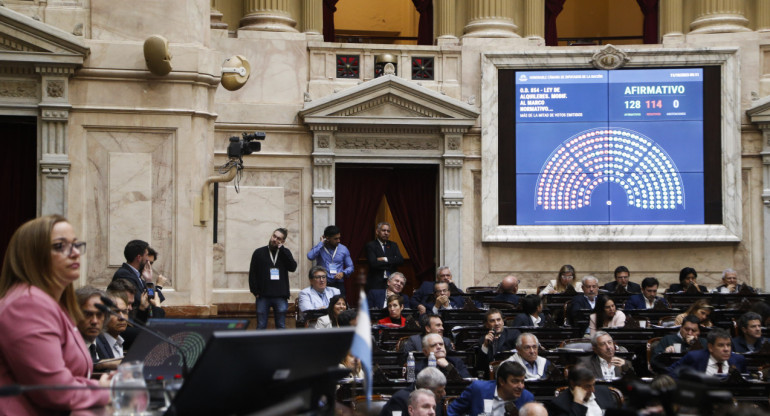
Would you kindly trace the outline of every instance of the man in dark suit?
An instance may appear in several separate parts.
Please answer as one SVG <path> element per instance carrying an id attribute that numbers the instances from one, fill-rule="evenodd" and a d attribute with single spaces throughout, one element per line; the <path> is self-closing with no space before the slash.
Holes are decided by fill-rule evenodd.
<path id="1" fill-rule="evenodd" d="M 494 301 L 510 303 L 514 305 L 518 305 L 519 301 L 519 297 L 517 294 L 520 281 L 516 276 L 512 275 L 508 275 L 503 279 L 498 287 L 498 293 L 493 299 Z"/>
<path id="2" fill-rule="evenodd" d="M 408 296 L 402 293 L 404 287 L 406 283 L 406 278 L 401 272 L 394 272 L 387 279 L 387 289 L 374 289 L 369 292 L 367 298 L 371 309 L 377 309 L 386 308 L 387 306 L 386 302 L 388 297 L 392 295 L 398 295 L 402 296 L 403 304 L 408 307 L 410 305 Z"/>
<path id="3" fill-rule="evenodd" d="M 440 315 L 430 314 L 424 314 L 419 317 L 419 323 L 423 330 L 423 334 L 416 334 L 408 338 L 401 347 L 400 352 L 414 352 L 422 350 L 422 338 L 426 335 L 432 333 L 441 335 L 444 341 L 445 348 L 449 351 L 453 351 L 454 349 L 451 342 L 448 338 L 443 336 L 444 328 Z"/>
<path id="4" fill-rule="evenodd" d="M 425 304 L 421 305 L 427 311 L 438 314 L 440 310 L 451 309 L 461 309 L 465 303 L 465 298 L 459 295 L 452 295 L 449 284 L 445 282 L 436 282 L 434 285 L 434 293 L 433 297 L 428 299 Z"/>
<path id="5" fill-rule="evenodd" d="M 745 358 L 738 354 L 732 353 L 731 340 L 730 335 L 726 330 L 719 328 L 712 328 L 707 336 L 707 350 L 702 350 L 690 351 L 683 357 L 668 368 L 668 372 L 676 378 L 679 367 L 689 367 L 699 372 L 702 372 L 708 375 L 727 376 L 730 367 L 734 367 L 742 373 L 746 372 Z"/>
<path id="6" fill-rule="evenodd" d="M 659 281 L 653 277 L 647 277 L 642 280 L 641 289 L 641 293 L 630 296 L 626 302 L 624 307 L 624 311 L 649 309 L 653 308 L 656 302 L 661 302 L 665 307 L 669 306 L 667 302 L 663 297 L 657 296 L 657 292 L 659 285 Z"/>
<path id="7" fill-rule="evenodd" d="M 706 287 L 702 285 L 698 285 L 696 280 L 697 278 L 697 273 L 694 268 L 686 267 L 680 270 L 679 279 L 679 283 L 671 285 L 667 291 L 669 293 L 673 293 L 684 292 L 688 290 L 692 285 L 695 291 L 702 293 L 707 293 L 708 291 Z"/>
<path id="8" fill-rule="evenodd" d="M 451 295 L 454 296 L 458 296 L 464 294 L 462 290 L 456 287 L 452 281 L 453 277 L 451 270 L 448 266 L 442 266 L 437 269 L 436 278 L 434 282 L 423 282 L 419 288 L 413 292 L 413 296 L 411 298 L 411 307 L 418 310 L 419 314 L 423 314 L 430 310 L 433 306 L 425 306 L 432 303 L 435 289 L 433 285 L 437 282 L 443 282 L 448 283 Z"/>
<path id="9" fill-rule="evenodd" d="M 619 357 L 615 356 L 616 348 L 612 338 L 606 331 L 597 331 L 591 338 L 591 342 L 594 354 L 579 359 L 579 363 L 583 365 L 592 372 L 595 378 L 607 380 L 616 379 L 628 374 L 634 375 L 632 363 Z"/>
<path id="10" fill-rule="evenodd" d="M 479 340 L 478 348 L 476 351 L 476 371 L 483 371 L 485 375 L 489 373 L 489 363 L 493 361 L 495 356 L 498 352 L 509 351 L 515 348 L 517 340 L 520 334 L 519 330 L 506 327 L 500 310 L 491 307 L 485 314 L 485 327 L 489 332 Z"/>
<path id="11" fill-rule="evenodd" d="M 693 349 L 706 348 L 705 339 L 699 338 L 700 332 L 700 319 L 693 315 L 688 315 L 683 320 L 681 327 L 677 333 L 666 335 L 660 340 L 651 353 L 650 358 L 653 369 L 659 373 L 665 373 L 666 367 L 662 362 L 660 354 L 665 353 L 675 353 L 677 352 L 686 353 Z M 677 344 L 681 346 L 676 347 Z"/>
<path id="12" fill-rule="evenodd" d="M 406 416 L 408 412 L 408 400 L 410 393 L 416 389 L 427 389 L 433 392 L 436 398 L 436 415 L 439 416 L 443 415 L 443 399 L 446 394 L 445 388 L 447 381 L 445 375 L 439 370 L 428 366 L 417 374 L 414 386 L 397 391 L 388 401 L 382 409 L 380 413 L 381 416 L 391 416 L 393 411 L 401 411 L 402 416 Z"/>
<path id="13" fill-rule="evenodd" d="M 622 265 L 615 268 L 614 275 L 615 281 L 607 283 L 601 288 L 608 292 L 615 293 L 621 286 L 627 293 L 641 293 L 641 287 L 636 283 L 629 281 L 630 273 L 627 267 Z"/>
<path id="14" fill-rule="evenodd" d="M 595 276 L 588 275 L 583 277 L 582 282 L 582 289 L 584 293 L 576 295 L 572 298 L 569 310 L 568 321 L 573 326 L 580 310 L 593 310 L 595 306 L 596 300 L 598 293 L 598 281 Z"/>
<path id="15" fill-rule="evenodd" d="M 462 359 L 455 357 L 448 357 L 446 347 L 444 343 L 443 337 L 437 334 L 429 334 L 424 337 L 422 341 L 424 357 L 415 359 L 415 371 L 418 373 L 428 366 L 428 361 L 431 351 L 436 359 L 437 368 L 449 379 L 467 378 L 472 377 Z"/>
<path id="16" fill-rule="evenodd" d="M 99 361 L 108 358 L 113 358 L 112 354 L 106 349 L 104 345 L 100 345 L 97 341 L 101 334 L 104 326 L 105 317 L 103 312 L 96 308 L 95 304 L 102 304 L 101 297 L 106 295 L 104 292 L 91 286 L 86 286 L 76 290 L 76 296 L 83 315 L 83 319 L 79 320 L 76 325 L 81 335 L 90 354 L 95 367 Z"/>
<path id="17" fill-rule="evenodd" d="M 761 316 L 753 312 L 748 312 L 739 317 L 738 325 L 741 335 L 733 338 L 732 343 L 733 351 L 737 353 L 751 353 L 759 351 L 762 347 L 764 343 L 770 342 L 770 339 L 762 336 Z"/>
<path id="18" fill-rule="evenodd" d="M 128 243 L 124 249 L 124 256 L 126 261 L 113 275 L 112 280 L 125 279 L 130 282 L 135 286 L 134 298 L 131 306 L 133 311 L 134 319 L 142 323 L 146 322 L 148 318 L 157 317 L 156 314 L 165 315 L 158 304 L 158 297 L 148 298 L 146 285 L 141 276 L 141 272 L 149 260 L 149 244 L 141 240 L 133 240 Z"/>
<path id="19" fill-rule="evenodd" d="M 737 293 L 743 289 L 746 288 L 752 292 L 755 292 L 755 290 L 749 286 L 744 284 L 738 284 L 738 278 L 737 273 L 733 268 L 728 268 L 723 271 L 722 276 L 722 284 L 718 286 L 714 289 L 714 293 L 728 294 L 733 293 Z"/>
<path id="20" fill-rule="evenodd" d="M 396 272 L 398 267 L 405 262 L 396 243 L 389 240 L 390 232 L 390 225 L 386 222 L 380 222 L 375 229 L 376 239 L 367 243 L 365 247 L 366 256 L 369 266 L 369 270 L 366 283 L 366 290 L 370 291 L 374 289 L 385 289 L 387 280 L 392 273 Z"/>
<path id="21" fill-rule="evenodd" d="M 526 296 L 521 300 L 522 312 L 515 317 L 511 327 L 517 328 L 522 327 L 543 327 L 547 321 L 546 317 L 543 313 L 542 299 L 540 296 L 532 294 Z"/>
<path id="22" fill-rule="evenodd" d="M 568 376 L 569 388 L 564 390 L 554 399 L 548 403 L 548 412 L 549 416 L 584 416 L 591 408 L 593 414 L 603 414 L 606 410 L 616 408 L 618 403 L 608 388 L 603 385 L 596 385 L 596 380 L 592 371 L 579 364 L 570 370 Z"/>
<path id="23" fill-rule="evenodd" d="M 465 415 L 476 416 L 485 412 L 485 400 L 492 400 L 492 414 L 513 413 L 507 409 L 512 405 L 518 410 L 528 403 L 534 401 L 534 395 L 524 388 L 524 383 L 526 370 L 518 363 L 508 361 L 501 364 L 496 373 L 496 380 L 480 380 L 474 381 L 464 390 L 460 396 L 450 404 L 447 410 L 448 416 L 456 416 Z"/>

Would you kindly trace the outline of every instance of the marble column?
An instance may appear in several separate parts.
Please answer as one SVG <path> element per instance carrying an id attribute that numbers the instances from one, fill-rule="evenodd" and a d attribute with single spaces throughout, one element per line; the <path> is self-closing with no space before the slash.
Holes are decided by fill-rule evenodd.
<path id="1" fill-rule="evenodd" d="M 304 33 L 309 34 L 322 36 L 323 22 L 323 15 L 322 0 L 303 0 L 303 21 L 302 19 Z"/>
<path id="2" fill-rule="evenodd" d="M 518 28 L 514 23 L 511 17 L 513 14 L 513 2 L 509 0 L 468 0 L 469 20 L 464 29 L 465 37 L 516 37 L 520 36 L 516 32 Z"/>
<path id="3" fill-rule="evenodd" d="M 661 35 L 662 37 L 669 36 L 677 36 L 683 34 L 683 0 L 663 0 L 660 4 L 660 13 Z"/>
<path id="4" fill-rule="evenodd" d="M 715 33 L 740 32 L 751 31 L 748 27 L 748 20 L 745 16 L 745 0 L 698 0 L 696 3 L 696 17 L 690 24 L 691 33 Z"/>
<path id="5" fill-rule="evenodd" d="M 296 32 L 296 22 L 289 13 L 289 0 L 245 0 L 244 5 L 245 16 L 240 20 L 240 30 L 274 31 L 281 32 Z"/>
<path id="6" fill-rule="evenodd" d="M 524 28 L 525 28 L 524 37 L 531 39 L 544 39 L 545 29 L 545 5 L 544 0 L 525 0 Z"/>
<path id="7" fill-rule="evenodd" d="M 438 43 L 452 43 L 458 41 L 456 23 L 456 0 L 439 0 L 437 3 L 438 15 L 437 24 L 438 22 L 437 39 Z"/>
<path id="8" fill-rule="evenodd" d="M 218 0 L 211 0 L 210 21 L 210 29 L 228 29 L 228 24 L 222 21 L 223 15 L 217 8 Z"/>
<path id="9" fill-rule="evenodd" d="M 43 65 L 39 65 L 34 69 L 41 77 L 41 98 L 38 119 L 41 151 L 40 168 L 40 215 L 55 214 L 67 215 L 67 198 L 68 176 L 71 163 L 68 156 L 68 127 L 69 112 L 71 108 L 68 98 L 68 79 L 74 72 L 73 68 Z"/>
<path id="10" fill-rule="evenodd" d="M 331 147 L 336 126 L 313 125 L 311 129 L 314 135 L 313 168 L 313 189 L 311 198 L 313 203 L 313 238 L 323 235 L 324 227 L 335 223 L 335 207 L 334 203 L 335 177 L 334 154 Z"/>
<path id="11" fill-rule="evenodd" d="M 770 0 L 756 0 L 756 10 L 755 14 L 756 18 L 756 24 L 755 26 L 757 31 L 761 31 L 763 32 L 770 31 Z"/>
<path id="12" fill-rule="evenodd" d="M 464 197 L 463 191 L 462 170 L 464 162 L 464 156 L 462 148 L 463 133 L 468 129 L 462 128 L 447 127 L 441 129 L 444 136 L 444 148 L 442 174 L 443 190 L 442 194 L 443 208 L 443 228 L 441 246 L 442 246 L 440 264 L 449 266 L 454 272 L 457 287 L 466 287 L 474 284 L 472 277 L 463 276 L 462 270 L 463 252 L 462 248 L 463 236 L 463 227 L 462 208 Z"/>

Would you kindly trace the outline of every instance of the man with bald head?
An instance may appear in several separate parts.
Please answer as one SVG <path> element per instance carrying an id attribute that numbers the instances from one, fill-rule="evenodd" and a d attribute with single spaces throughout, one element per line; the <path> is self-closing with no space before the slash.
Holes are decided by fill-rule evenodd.
<path id="1" fill-rule="evenodd" d="M 502 282 L 498 285 L 498 294 L 494 297 L 494 301 L 504 302 L 513 304 L 517 306 L 519 302 L 519 298 L 517 294 L 520 281 L 516 276 L 510 274 L 503 278 Z"/>
<path id="2" fill-rule="evenodd" d="M 542 403 L 536 402 L 529 402 L 522 407 L 519 411 L 519 416 L 548 416 L 548 411 Z"/>

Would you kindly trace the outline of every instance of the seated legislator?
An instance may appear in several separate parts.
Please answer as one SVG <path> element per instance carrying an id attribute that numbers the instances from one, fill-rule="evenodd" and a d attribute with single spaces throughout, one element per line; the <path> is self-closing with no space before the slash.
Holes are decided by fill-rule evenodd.
<path id="1" fill-rule="evenodd" d="M 684 320 L 680 328 L 676 333 L 663 336 L 651 353 L 650 359 L 653 367 L 657 372 L 664 372 L 665 367 L 660 364 L 659 359 L 660 354 L 665 353 L 675 353 L 677 352 L 686 353 L 693 349 L 706 348 L 705 339 L 700 338 L 700 320 L 692 315 L 688 315 Z"/>
<path id="2" fill-rule="evenodd" d="M 461 296 L 457 295 L 452 295 L 449 284 L 445 282 L 436 282 L 434 285 L 434 297 L 428 299 L 428 303 L 424 305 L 426 310 L 428 310 L 435 314 L 438 314 L 440 310 L 451 309 L 462 309 L 465 303 L 465 299 Z"/>
<path id="3" fill-rule="evenodd" d="M 614 281 L 607 283 L 601 287 L 602 289 L 610 293 L 614 293 L 618 291 L 622 288 L 625 292 L 632 293 L 641 293 L 641 288 L 638 283 L 630 282 L 630 273 L 627 267 L 620 265 L 614 271 Z"/>
<path id="4" fill-rule="evenodd" d="M 522 313 L 518 314 L 514 319 L 511 326 L 515 328 L 528 327 L 542 327 L 545 325 L 547 318 L 543 312 L 542 298 L 536 295 L 526 295 L 521 301 Z"/>
<path id="5" fill-rule="evenodd" d="M 316 321 L 315 328 L 317 329 L 337 327 L 341 326 L 339 322 L 339 317 L 342 312 L 347 310 L 348 308 L 345 298 L 340 294 L 333 296 L 330 300 L 327 309 L 327 314 L 321 317 Z"/>
<path id="6" fill-rule="evenodd" d="M 519 297 L 517 294 L 520 281 L 515 275 L 509 275 L 504 277 L 497 289 L 497 293 L 492 301 L 509 303 L 518 306 L 519 302 Z"/>
<path id="7" fill-rule="evenodd" d="M 441 282 L 447 283 L 449 286 L 450 294 L 453 296 L 464 295 L 463 291 L 455 286 L 456 285 L 452 282 L 453 276 L 451 270 L 448 266 L 442 266 L 437 269 L 436 278 L 434 282 L 423 282 L 419 288 L 413 292 L 413 295 L 410 301 L 412 309 L 417 309 L 419 314 L 423 314 L 432 309 L 433 300 L 435 289 L 434 283 Z"/>
<path id="8" fill-rule="evenodd" d="M 389 316 L 378 321 L 378 324 L 383 325 L 398 327 L 404 327 L 406 324 L 406 318 L 402 316 L 402 312 L 404 308 L 403 298 L 399 295 L 391 295 L 388 299 L 388 306 L 387 308 Z"/>
<path id="9" fill-rule="evenodd" d="M 436 414 L 437 402 L 434 393 L 426 389 L 418 389 L 410 393 L 408 401 L 408 416 L 435 416 Z"/>
<path id="10" fill-rule="evenodd" d="M 617 310 L 614 300 L 605 295 L 599 295 L 597 298 L 594 311 L 589 317 L 589 331 L 592 336 L 598 329 L 611 328 L 620 328 L 625 325 L 626 317 L 623 312 Z"/>
<path id="11" fill-rule="evenodd" d="M 756 292 L 754 289 L 747 285 L 738 283 L 738 278 L 737 273 L 733 268 L 728 268 L 723 271 L 722 276 L 722 284 L 715 288 L 714 293 L 725 294 L 737 293 L 745 288 L 752 292 Z"/>
<path id="12" fill-rule="evenodd" d="M 674 325 L 681 325 L 685 316 L 694 315 L 700 320 L 700 325 L 704 327 L 711 327 L 714 325 L 710 320 L 710 315 L 713 309 L 706 299 L 699 299 L 692 303 L 684 313 L 677 315 L 674 321 Z"/>
<path id="13" fill-rule="evenodd" d="M 615 356 L 616 351 L 616 347 L 612 338 L 607 332 L 599 330 L 591 338 L 591 342 L 594 354 L 579 359 L 579 364 L 583 365 L 592 372 L 595 378 L 605 380 L 613 380 L 628 375 L 635 375 L 631 362 Z"/>
<path id="14" fill-rule="evenodd" d="M 472 377 L 462 359 L 455 357 L 447 357 L 446 352 L 446 347 L 442 337 L 437 334 L 427 334 L 422 341 L 424 358 L 415 357 L 415 371 L 418 373 L 428 366 L 429 353 L 433 352 L 437 362 L 437 368 L 446 375 L 448 379 L 467 378 Z"/>
<path id="15" fill-rule="evenodd" d="M 524 383 L 526 371 L 522 365 L 514 362 L 506 361 L 501 364 L 495 374 L 496 380 L 475 380 L 463 391 L 461 395 L 448 406 L 447 412 L 448 416 L 460 416 L 465 415 L 476 416 L 481 414 L 492 415 L 500 415 L 513 413 L 509 407 L 513 405 L 517 409 L 534 400 L 534 395 L 524 388 Z M 485 400 L 491 400 L 491 409 L 485 409 Z"/>
<path id="16" fill-rule="evenodd" d="M 489 370 L 489 363 L 493 362 L 495 356 L 498 352 L 509 351 L 515 348 L 517 340 L 520 334 L 519 330 L 506 327 L 500 310 L 491 307 L 485 314 L 485 327 L 489 332 L 479 339 L 478 347 L 476 355 L 476 369 L 487 374 Z"/>
<path id="17" fill-rule="evenodd" d="M 704 373 L 708 375 L 723 376 L 727 376 L 730 367 L 735 367 L 741 374 L 746 372 L 745 358 L 741 355 L 732 352 L 730 333 L 720 328 L 715 328 L 710 330 L 707 336 L 707 349 L 691 351 L 668 368 L 669 374 L 676 378 L 679 368 L 684 367 L 688 367 L 698 372 Z"/>
<path id="18" fill-rule="evenodd" d="M 554 399 L 548 405 L 548 412 L 549 416 L 580 416 L 584 415 L 595 416 L 603 415 L 607 410 L 616 408 L 617 404 L 611 392 L 606 385 L 596 385 L 596 378 L 593 372 L 589 369 L 581 365 L 577 365 L 568 372 L 568 378 L 569 388 L 564 390 Z"/>
<path id="19" fill-rule="evenodd" d="M 680 270 L 679 279 L 679 284 L 672 284 L 667 291 L 669 293 L 677 293 L 687 291 L 689 287 L 694 285 L 695 289 L 699 292 L 704 293 L 708 292 L 706 286 L 698 285 L 696 281 L 697 277 L 697 272 L 692 267 L 686 267 Z"/>
<path id="20" fill-rule="evenodd" d="M 68 386 L 73 389 L 41 390 L 28 391 L 21 395 L 0 397 L 0 413 L 11 415 L 55 415 L 86 408 L 106 406 L 110 400 L 109 389 L 88 389 L 109 386 L 111 376 L 105 374 L 98 381 L 90 379 L 93 364 L 89 352 L 75 324 L 84 319 L 77 300 L 73 284 L 80 276 L 81 255 L 85 253 L 86 243 L 77 240 L 74 228 L 62 216 L 50 215 L 28 221 L 18 228 L 10 239 L 0 274 L 0 370 L 0 385 L 45 385 Z"/>
<path id="21" fill-rule="evenodd" d="M 98 361 L 109 357 L 107 351 L 96 343 L 97 338 L 103 330 L 105 318 L 104 313 L 97 309 L 95 304 L 102 304 L 101 296 L 106 296 L 106 293 L 91 286 L 85 286 L 74 291 L 84 319 L 77 321 L 77 327 L 84 340 L 93 362 L 95 366 Z"/>
<path id="22" fill-rule="evenodd" d="M 97 337 L 97 342 L 102 348 L 106 350 L 109 358 L 123 358 L 124 354 L 124 340 L 121 335 L 126 331 L 128 325 L 127 320 L 129 312 L 127 304 L 123 298 L 119 296 L 112 296 L 111 299 L 116 306 L 111 310 L 115 315 L 110 315 L 107 319 L 104 331 Z"/>
<path id="23" fill-rule="evenodd" d="M 518 338 L 516 342 L 516 352 L 505 361 L 511 361 L 519 363 L 526 369 L 526 373 L 525 377 L 527 381 L 547 379 L 554 369 L 554 365 L 548 359 L 539 356 L 539 351 L 540 345 L 536 335 L 529 333 L 522 333 Z"/>
<path id="24" fill-rule="evenodd" d="M 738 321 L 738 326 L 740 335 L 732 339 L 732 347 L 734 352 L 739 353 L 751 353 L 759 351 L 762 347 L 764 343 L 770 342 L 770 339 L 762 336 L 761 316 L 753 312 L 747 312 L 740 317 Z"/>
<path id="25" fill-rule="evenodd" d="M 379 309 L 387 307 L 387 298 L 392 295 L 400 295 L 403 299 L 403 305 L 410 305 L 409 297 L 402 293 L 404 287 L 406 283 L 406 278 L 401 272 L 394 272 L 387 279 L 387 289 L 374 289 L 370 291 L 367 296 L 370 309 Z"/>
<path id="26" fill-rule="evenodd" d="M 399 390 L 395 393 L 391 397 L 381 410 L 380 416 L 391 416 L 394 411 L 400 411 L 403 416 L 408 412 L 408 401 L 410 393 L 417 389 L 426 389 L 432 391 L 436 399 L 436 415 L 443 416 L 443 400 L 446 395 L 445 387 L 447 382 L 446 378 L 440 370 L 432 367 L 427 367 L 417 374 L 414 385 L 404 389 Z"/>
<path id="27" fill-rule="evenodd" d="M 451 342 L 448 338 L 443 336 L 444 329 L 443 326 L 443 321 L 439 315 L 427 313 L 429 314 L 424 314 L 419 317 L 419 323 L 422 330 L 422 334 L 416 334 L 408 338 L 403 344 L 400 351 L 405 353 L 421 351 L 422 349 L 422 339 L 426 334 L 434 333 L 442 336 L 445 346 L 448 351 L 453 351 L 454 349 Z"/>
<path id="28" fill-rule="evenodd" d="M 571 325 L 574 325 L 575 319 L 578 315 L 579 311 L 584 310 L 595 310 L 596 298 L 598 294 L 598 281 L 594 276 L 588 275 L 583 277 L 582 282 L 582 286 L 583 294 L 578 294 L 572 298 L 568 316 L 567 318 Z"/>
<path id="29" fill-rule="evenodd" d="M 576 274 L 574 267 L 568 264 L 562 266 L 557 275 L 557 279 L 550 281 L 548 285 L 539 292 L 538 295 L 543 296 L 549 294 L 561 294 L 566 292 L 568 285 L 575 291 L 579 293 L 582 292 L 582 282 L 575 282 Z"/>
<path id="30" fill-rule="evenodd" d="M 315 266 L 310 269 L 308 276 L 311 285 L 301 290 L 298 297 L 299 301 L 299 310 L 304 313 L 309 310 L 322 310 L 328 308 L 330 299 L 334 296 L 341 294 L 337 288 L 327 287 L 327 273 L 325 268 L 321 266 Z"/>
<path id="31" fill-rule="evenodd" d="M 667 302 L 662 296 L 657 296 L 657 292 L 659 285 L 659 281 L 653 277 L 647 277 L 642 280 L 641 287 L 642 293 L 633 295 L 628 298 L 624 306 L 624 311 L 637 310 L 652 309 L 656 303 L 662 303 L 667 309 L 669 306 Z"/>

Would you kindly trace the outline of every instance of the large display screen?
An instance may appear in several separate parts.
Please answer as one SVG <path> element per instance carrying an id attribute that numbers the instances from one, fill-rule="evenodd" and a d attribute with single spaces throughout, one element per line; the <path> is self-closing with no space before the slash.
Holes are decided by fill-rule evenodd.
<path id="1" fill-rule="evenodd" d="M 499 91 L 508 96 L 515 109 L 515 128 L 507 130 L 515 135 L 515 145 L 501 147 L 501 152 L 508 148 L 515 153 L 515 168 L 500 170 L 516 176 L 514 180 L 502 181 L 515 186 L 515 225 L 626 224 L 704 224 L 707 209 L 704 188 L 704 68 L 657 68 L 659 69 L 515 71 L 513 82 L 505 84 L 511 91 Z"/>

